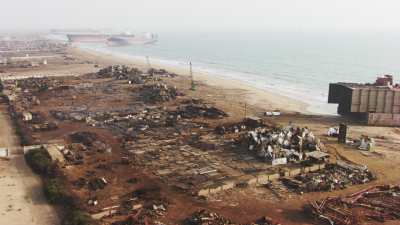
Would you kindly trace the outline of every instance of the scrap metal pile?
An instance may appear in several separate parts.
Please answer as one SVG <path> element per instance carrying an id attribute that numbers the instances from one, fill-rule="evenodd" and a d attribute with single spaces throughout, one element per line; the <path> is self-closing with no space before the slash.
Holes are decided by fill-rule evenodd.
<path id="1" fill-rule="evenodd" d="M 183 105 L 179 106 L 177 111 L 176 114 L 183 118 L 189 118 L 204 117 L 214 119 L 220 118 L 228 116 L 225 112 L 213 106 L 208 105 L 204 104 L 189 104 L 187 105 Z"/>
<path id="2" fill-rule="evenodd" d="M 56 130 L 58 127 L 57 123 L 46 120 L 45 116 L 43 116 L 43 114 L 39 112 L 29 112 L 25 111 L 25 112 L 20 113 L 23 121 L 25 122 L 27 127 L 31 130 L 36 132 L 43 131 L 47 131 Z"/>
<path id="3" fill-rule="evenodd" d="M 368 151 L 373 151 L 375 146 L 375 140 L 374 138 L 363 135 L 358 139 L 348 139 L 346 140 L 346 144 L 347 144 L 354 147 L 358 148 L 359 150 Z"/>
<path id="4" fill-rule="evenodd" d="M 295 162 L 304 160 L 306 157 L 306 152 L 320 151 L 321 149 L 319 139 L 315 137 L 313 133 L 306 127 L 302 128 L 292 126 L 288 126 L 282 129 L 277 127 L 273 128 L 265 127 L 258 127 L 242 135 L 239 141 L 242 145 L 246 146 L 249 151 L 255 153 L 260 158 L 272 163 L 274 165 L 281 164 L 285 164 L 288 162 Z"/>
<path id="5" fill-rule="evenodd" d="M 216 213 L 208 211 L 203 209 L 204 210 L 200 210 L 195 213 L 189 218 L 184 221 L 184 225 L 236 225 L 238 224 L 231 221 Z M 266 217 L 264 217 L 259 220 L 256 222 L 248 224 L 251 225 L 279 225 L 279 223 L 273 222 L 272 218 Z"/>
<path id="6" fill-rule="evenodd" d="M 49 113 L 51 115 L 56 119 L 60 121 L 70 120 L 71 121 L 82 122 L 86 120 L 87 114 L 86 112 L 80 111 L 76 111 L 66 112 L 59 110 L 50 110 Z"/>
<path id="7" fill-rule="evenodd" d="M 148 71 L 149 74 L 156 75 L 160 75 L 169 77 L 173 77 L 177 76 L 177 74 L 169 72 L 168 71 L 164 69 L 160 69 L 150 68 Z"/>
<path id="8" fill-rule="evenodd" d="M 23 109 L 28 109 L 35 105 L 40 105 L 40 101 L 38 96 L 47 91 L 53 91 L 58 88 L 63 87 L 63 81 L 58 79 L 52 78 L 26 78 L 28 79 L 14 80 L 10 80 L 4 81 L 4 85 L 6 86 L 5 95 L 7 95 L 10 101 L 21 103 L 17 106 Z M 58 89 L 57 92 L 61 92 Z"/>
<path id="9" fill-rule="evenodd" d="M 165 224 L 156 220 L 166 214 L 168 207 L 169 203 L 165 198 L 161 196 L 158 187 L 153 187 L 151 188 L 144 188 L 138 189 L 124 197 L 124 199 L 120 206 L 115 206 L 114 211 L 116 215 L 130 215 L 128 218 L 122 221 L 113 222 L 112 225 L 148 225 L 152 224 L 157 225 L 163 225 Z"/>
<path id="10" fill-rule="evenodd" d="M 144 101 L 144 102 L 149 103 L 166 102 L 175 99 L 178 95 L 182 95 L 177 91 L 176 87 L 171 87 L 163 83 L 157 83 L 155 84 L 143 85 L 141 88 L 141 95 Z"/>
<path id="11" fill-rule="evenodd" d="M 132 84 L 143 84 L 150 81 L 159 81 L 161 77 L 156 77 L 150 74 L 147 74 L 137 68 L 133 67 L 132 68 L 124 65 L 113 65 L 99 70 L 98 72 L 94 74 L 95 78 L 111 78 L 115 80 L 127 80 Z"/>
<path id="12" fill-rule="evenodd" d="M 125 65 L 112 65 L 114 66 L 109 66 L 99 70 L 98 72 L 94 74 L 94 78 L 112 78 L 116 80 L 129 80 L 130 83 L 137 84 L 143 84 L 150 81 L 160 81 L 162 77 L 174 77 L 177 75 L 162 69 L 159 70 L 155 69 L 151 69 L 146 73 L 134 67 L 129 67 Z"/>
<path id="13" fill-rule="evenodd" d="M 57 80 L 52 79 L 48 78 L 27 78 L 29 79 L 25 79 L 16 81 L 17 87 L 21 88 L 23 92 L 24 91 L 28 91 L 28 90 L 32 92 L 41 91 L 45 91 L 50 88 L 49 87 L 57 85 Z"/>
<path id="14" fill-rule="evenodd" d="M 90 113 L 85 119 L 87 124 L 91 126 L 98 127 L 106 128 L 110 129 L 113 133 L 123 137 L 124 140 L 131 140 L 140 132 L 144 132 L 149 129 L 154 128 L 158 128 L 166 126 L 167 112 L 160 107 L 138 107 L 134 109 L 128 109 L 116 110 L 105 112 L 96 112 Z"/>
<path id="15" fill-rule="evenodd" d="M 124 65 L 115 65 L 107 67 L 101 69 L 95 74 L 97 78 L 113 78 L 118 80 L 122 80 L 127 79 L 131 76 L 136 76 L 142 74 L 142 73 L 143 72 L 136 68 L 131 68 Z"/>
<path id="16" fill-rule="evenodd" d="M 375 176 L 365 167 L 355 165 L 343 162 L 339 160 L 337 164 L 327 164 L 325 168 L 314 172 L 304 173 L 298 175 L 293 178 L 295 179 L 285 178 L 281 179 L 285 185 L 293 189 L 297 192 L 331 191 L 334 190 L 343 189 L 350 185 L 362 184 L 367 183 L 375 179 Z"/>
<path id="17" fill-rule="evenodd" d="M 201 210 L 199 211 L 192 215 L 193 216 L 185 221 L 185 225 L 234 225 L 234 223 L 227 219 L 216 213 L 210 212 L 206 210 Z"/>
<path id="18" fill-rule="evenodd" d="M 396 220 L 400 219 L 400 186 L 391 186 L 387 185 L 385 186 L 374 186 L 364 190 L 355 193 L 343 198 L 337 197 L 333 198 L 333 197 L 310 203 L 306 209 L 311 211 L 315 217 L 332 225 L 356 225 L 363 224 L 363 221 L 368 220 L 373 220 L 379 222 L 384 222 L 388 220 Z"/>
<path id="19" fill-rule="evenodd" d="M 244 131 L 249 131 L 255 129 L 259 127 L 269 127 L 259 118 L 248 117 L 243 120 L 243 121 L 236 123 L 231 123 L 217 126 L 215 130 L 216 134 L 223 135 L 227 133 L 238 133 Z"/>

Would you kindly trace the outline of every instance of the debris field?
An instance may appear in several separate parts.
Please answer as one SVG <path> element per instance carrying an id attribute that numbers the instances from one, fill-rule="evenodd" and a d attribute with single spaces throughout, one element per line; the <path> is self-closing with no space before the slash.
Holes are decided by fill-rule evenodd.
<path id="1" fill-rule="evenodd" d="M 9 111 L 15 120 L 22 143 L 25 147 L 47 144 L 57 144 L 59 151 L 65 159 L 59 169 L 69 190 L 82 205 L 82 209 L 90 213 L 93 218 L 105 224 L 170 224 L 165 216 L 179 195 L 186 196 L 194 202 L 225 190 L 256 185 L 263 185 L 280 180 L 297 192 L 334 190 L 348 185 L 368 182 L 374 178 L 366 169 L 362 170 L 351 165 L 330 164 L 323 145 L 309 128 L 290 125 L 283 127 L 269 124 L 257 117 L 248 117 L 238 121 L 230 121 L 229 113 L 208 102 L 186 96 L 175 87 L 163 81 L 174 79 L 176 75 L 165 70 L 152 69 L 146 72 L 122 65 L 115 65 L 101 69 L 96 73 L 73 77 L 37 78 L 3 81 L 4 91 L 10 102 Z M 188 224 L 234 224 L 213 213 L 201 211 L 188 220 Z M 266 217 L 259 224 L 276 224 Z"/>
<path id="2" fill-rule="evenodd" d="M 383 222 L 390 220 L 400 219 L 400 186 L 373 186 L 342 198 L 340 197 L 333 197 L 324 199 L 319 201 L 311 202 L 307 208 L 307 210 L 311 210 L 312 213 L 318 220 L 327 222 L 328 224 L 347 225 L 355 225 L 362 224 L 367 220 L 373 220 L 379 222 Z"/>

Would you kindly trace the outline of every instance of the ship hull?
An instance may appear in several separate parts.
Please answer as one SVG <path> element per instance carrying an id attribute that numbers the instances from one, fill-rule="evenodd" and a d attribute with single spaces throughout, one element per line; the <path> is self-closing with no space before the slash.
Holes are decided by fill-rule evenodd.
<path id="1" fill-rule="evenodd" d="M 114 36 L 107 39 L 107 44 L 110 46 L 117 46 L 136 45 L 141 45 L 152 44 L 156 42 L 157 42 L 157 38 L 152 36 L 152 37 L 137 36 L 131 35 L 129 36 Z"/>
<path id="2" fill-rule="evenodd" d="M 133 35 L 120 35 L 100 34 L 68 34 L 67 37 L 70 43 L 106 43 L 111 46 L 115 46 L 136 45 L 142 45 L 155 43 L 157 40 L 157 36 L 152 34 L 140 35 L 139 36 Z"/>
<path id="3" fill-rule="evenodd" d="M 105 43 L 110 36 L 109 35 L 93 34 L 71 34 L 67 35 L 69 42 L 75 43 L 73 42 L 84 43 Z"/>

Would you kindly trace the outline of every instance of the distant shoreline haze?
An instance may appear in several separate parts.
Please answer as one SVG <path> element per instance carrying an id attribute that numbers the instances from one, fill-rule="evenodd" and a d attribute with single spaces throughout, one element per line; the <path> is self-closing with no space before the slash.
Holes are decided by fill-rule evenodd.
<path id="1" fill-rule="evenodd" d="M 109 47 L 99 44 L 82 44 L 81 47 L 108 53 L 121 54 L 137 57 L 149 56 L 151 60 L 157 60 L 165 64 L 186 67 L 189 60 L 193 61 L 194 69 L 223 77 L 242 81 L 259 88 L 275 92 L 310 104 L 309 111 L 316 113 L 336 114 L 336 105 L 327 105 L 328 86 L 330 82 L 374 82 L 376 76 L 384 74 L 393 74 L 397 80 L 400 69 L 398 61 L 400 57 L 400 35 L 381 33 L 330 33 L 272 32 L 174 32 L 159 32 L 159 41 L 153 45 L 117 47 Z"/>

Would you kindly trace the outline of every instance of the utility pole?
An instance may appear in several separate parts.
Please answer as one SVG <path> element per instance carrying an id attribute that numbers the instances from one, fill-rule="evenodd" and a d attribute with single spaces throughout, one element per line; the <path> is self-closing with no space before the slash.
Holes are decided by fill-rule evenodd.
<path id="1" fill-rule="evenodd" d="M 150 62 L 149 56 L 146 56 L 146 60 L 148 69 L 147 72 L 152 75 L 153 75 L 153 73 Z"/>
<path id="2" fill-rule="evenodd" d="M 247 104 L 245 101 L 244 106 L 244 119 L 246 119 L 247 115 Z"/>
<path id="3" fill-rule="evenodd" d="M 190 60 L 189 64 L 190 66 L 190 72 L 191 84 L 191 88 L 190 90 L 194 91 L 196 90 L 196 86 L 194 80 L 192 68 L 192 64 Z"/>

